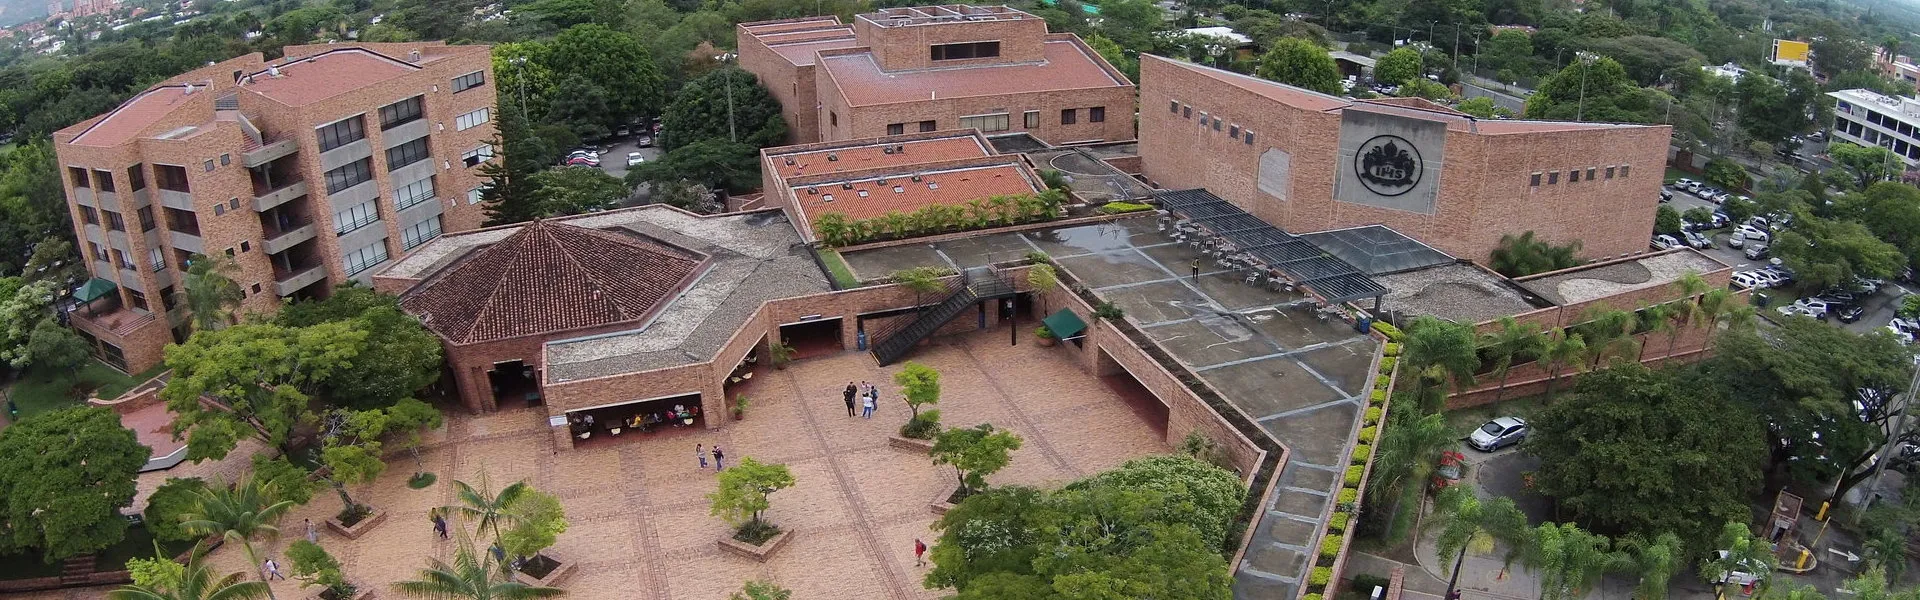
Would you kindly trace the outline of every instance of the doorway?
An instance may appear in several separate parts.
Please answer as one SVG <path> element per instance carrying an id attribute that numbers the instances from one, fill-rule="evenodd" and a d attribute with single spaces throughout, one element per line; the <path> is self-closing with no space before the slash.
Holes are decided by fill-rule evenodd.
<path id="1" fill-rule="evenodd" d="M 543 400 L 536 370 L 521 360 L 494 363 L 488 375 L 496 409 L 514 409 L 543 405 Z"/>
<path id="2" fill-rule="evenodd" d="M 842 327 L 842 317 L 811 319 L 779 326 L 779 337 L 794 350 L 793 360 L 836 354 L 844 349 L 841 333 Z"/>

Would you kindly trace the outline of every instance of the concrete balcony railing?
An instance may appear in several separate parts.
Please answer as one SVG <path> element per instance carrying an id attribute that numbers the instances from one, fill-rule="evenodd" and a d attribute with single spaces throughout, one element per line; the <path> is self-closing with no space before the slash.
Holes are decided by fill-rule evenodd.
<path id="1" fill-rule="evenodd" d="M 283 231 L 269 231 L 263 245 L 265 250 L 269 254 L 276 254 L 284 251 L 298 244 L 315 238 L 317 233 L 317 225 L 312 222 L 307 224 L 287 229 Z"/>
<path id="2" fill-rule="evenodd" d="M 267 142 L 258 148 L 243 153 L 242 158 L 244 166 L 251 168 L 263 165 L 280 158 L 294 154 L 299 149 L 295 139 L 290 138 Z"/>
<path id="3" fill-rule="evenodd" d="M 285 270 L 275 268 L 276 282 L 276 292 L 280 297 L 289 296 L 296 292 L 325 278 L 327 274 L 325 267 L 319 264 Z"/>
<path id="4" fill-rule="evenodd" d="M 254 211 L 263 212 L 302 196 L 307 195 L 309 186 L 302 180 L 283 185 L 273 190 L 262 193 L 257 192 L 252 202 Z"/>
<path id="5" fill-rule="evenodd" d="M 199 236 L 175 230 L 169 230 L 169 245 L 178 250 L 183 250 L 192 253 L 204 254 L 205 252 L 202 240 Z"/>

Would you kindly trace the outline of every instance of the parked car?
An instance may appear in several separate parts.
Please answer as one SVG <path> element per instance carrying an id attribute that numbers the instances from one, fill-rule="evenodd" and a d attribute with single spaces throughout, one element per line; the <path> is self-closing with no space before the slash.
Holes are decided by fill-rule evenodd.
<path id="1" fill-rule="evenodd" d="M 1702 183 L 1687 179 L 1682 178 L 1676 182 L 1675 187 L 1691 193 L 1698 192 Z"/>
<path id="2" fill-rule="evenodd" d="M 1817 319 L 1825 319 L 1835 303 L 1824 299 L 1814 298 L 1803 298 L 1790 305 L 1800 308 L 1804 313 Z"/>
<path id="3" fill-rule="evenodd" d="M 1793 304 L 1780 306 L 1776 309 L 1780 314 L 1787 317 L 1796 316 L 1805 316 L 1817 318 L 1815 314 L 1797 303 Z"/>
<path id="4" fill-rule="evenodd" d="M 1751 260 L 1758 260 L 1767 257 L 1767 245 L 1753 244 L 1745 247 L 1744 255 Z"/>
<path id="5" fill-rule="evenodd" d="M 652 147 L 654 144 L 654 140 L 653 136 L 645 133 L 643 133 L 636 137 L 635 142 L 636 146 L 641 147 Z"/>
<path id="6" fill-rule="evenodd" d="M 1914 336 L 1910 333 L 1890 324 L 1884 327 L 1884 330 L 1902 344 L 1911 345 L 1914 340 Z"/>
<path id="7" fill-rule="evenodd" d="M 1744 238 L 1736 232 L 1735 233 L 1729 234 L 1726 240 L 1726 245 L 1731 248 L 1741 248 L 1746 245 Z"/>
<path id="8" fill-rule="evenodd" d="M 1882 280 L 1857 277 L 1849 283 L 1847 289 L 1858 294 L 1865 294 L 1870 295 L 1878 292 L 1880 287 L 1885 283 Z"/>
<path id="9" fill-rule="evenodd" d="M 1666 190 L 1661 190 L 1660 195 L 1659 202 L 1664 203 L 1671 202 L 1674 196 L 1672 191 Z"/>
<path id="10" fill-rule="evenodd" d="M 1654 236 L 1650 242 L 1651 246 L 1657 249 L 1664 250 L 1679 247 L 1683 244 L 1672 236 L 1663 234 Z"/>
<path id="11" fill-rule="evenodd" d="M 1763 269 L 1750 272 L 1761 281 L 1763 287 L 1772 288 L 1784 285 L 1785 279 L 1777 273 Z"/>
<path id="12" fill-rule="evenodd" d="M 1737 569 L 1729 571 L 1720 577 L 1719 583 L 1735 586 L 1745 586 L 1757 583 L 1768 570 L 1767 566 L 1754 561 L 1748 561 L 1747 564 L 1743 564 Z M 1717 554 L 1721 560 L 1725 560 L 1729 554 L 1727 550 L 1718 550 Z"/>
<path id="13" fill-rule="evenodd" d="M 1697 249 L 1708 249 L 1713 248 L 1713 244 L 1710 238 L 1703 234 L 1692 231 L 1688 231 L 1683 233 L 1687 245 Z"/>
<path id="14" fill-rule="evenodd" d="M 1764 229 L 1755 227 L 1751 225 L 1741 225 L 1735 232 L 1746 239 L 1764 242 L 1770 240 L 1770 233 Z"/>
<path id="15" fill-rule="evenodd" d="M 1519 443 L 1524 440 L 1528 432 L 1528 427 L 1526 421 L 1517 417 L 1499 417 L 1485 423 L 1468 436 L 1467 441 L 1469 445 L 1481 451 L 1492 452 L 1504 447 Z"/>
<path id="16" fill-rule="evenodd" d="M 1854 323 L 1864 316 L 1864 308 L 1856 304 L 1845 304 L 1832 314 L 1842 323 Z"/>
<path id="17" fill-rule="evenodd" d="M 627 161 L 626 163 L 628 167 L 634 167 L 643 164 L 645 160 L 640 152 L 630 152 L 627 156 Z"/>
<path id="18" fill-rule="evenodd" d="M 1846 290 L 1839 288 L 1829 288 L 1815 295 L 1816 298 L 1842 304 L 1853 303 L 1858 300 L 1858 295 Z"/>
<path id="19" fill-rule="evenodd" d="M 1734 273 L 1730 277 L 1731 284 L 1740 288 L 1751 289 L 1756 289 L 1768 287 L 1766 279 L 1760 277 L 1753 271 L 1743 271 Z"/>
<path id="20" fill-rule="evenodd" d="M 1675 189 L 1686 189 L 1692 185 L 1697 185 L 1697 182 L 1695 182 L 1689 178 L 1680 178 L 1667 185 Z"/>
<path id="21" fill-rule="evenodd" d="M 1909 333 L 1909 334 L 1920 331 L 1920 323 L 1912 319 L 1897 317 L 1890 321 L 1888 327 L 1897 332 Z"/>

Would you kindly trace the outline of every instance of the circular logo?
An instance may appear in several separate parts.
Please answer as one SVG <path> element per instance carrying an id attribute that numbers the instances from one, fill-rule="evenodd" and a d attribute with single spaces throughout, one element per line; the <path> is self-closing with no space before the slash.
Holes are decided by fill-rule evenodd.
<path id="1" fill-rule="evenodd" d="M 1395 135 L 1378 135 L 1361 144 L 1355 156 L 1354 171 L 1365 187 L 1378 195 L 1391 197 L 1407 193 L 1417 185 L 1423 174 L 1423 162 L 1418 151 L 1411 142 Z"/>

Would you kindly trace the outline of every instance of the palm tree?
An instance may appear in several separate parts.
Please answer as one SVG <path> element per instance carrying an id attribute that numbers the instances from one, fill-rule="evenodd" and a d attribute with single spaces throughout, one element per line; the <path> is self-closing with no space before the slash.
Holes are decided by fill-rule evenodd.
<path id="1" fill-rule="evenodd" d="M 1604 573 L 1630 567 L 1631 563 L 1626 556 L 1610 549 L 1611 541 L 1605 536 L 1588 532 L 1571 523 L 1546 523 L 1534 529 L 1521 556 L 1521 562 L 1534 570 L 1539 583 L 1541 600 L 1578 600 Z"/>
<path id="2" fill-rule="evenodd" d="M 278 499 L 274 491 L 257 477 L 253 477 L 242 483 L 231 486 L 209 486 L 197 492 L 195 506 L 181 517 L 183 530 L 202 536 L 220 535 L 228 542 L 239 544 L 257 573 L 263 561 L 253 542 L 257 539 L 270 541 L 277 538 L 280 532 L 276 523 L 296 504 L 292 501 Z"/>
<path id="3" fill-rule="evenodd" d="M 1639 320 L 1638 327 L 1649 331 L 1667 334 L 1670 339 L 1669 353 L 1665 356 L 1671 357 L 1672 344 L 1680 330 L 1679 324 L 1674 321 L 1673 316 L 1674 310 L 1672 306 L 1678 304 L 1682 304 L 1686 302 L 1678 302 L 1670 304 L 1661 304 L 1641 307 L 1636 314 Z M 1644 345 L 1641 356 L 1644 360 Z"/>
<path id="4" fill-rule="evenodd" d="M 1503 561 L 1510 564 L 1526 546 L 1530 535 L 1525 517 L 1510 498 L 1502 497 L 1487 501 L 1480 500 L 1467 486 L 1455 486 L 1444 489 L 1438 497 L 1434 517 L 1442 529 L 1437 540 L 1437 552 L 1442 559 L 1449 553 L 1456 553 L 1445 598 L 1452 598 L 1458 582 L 1460 568 L 1469 547 L 1473 547 L 1477 553 L 1487 553 L 1493 550 L 1496 542 L 1506 542 L 1509 549 Z"/>
<path id="5" fill-rule="evenodd" d="M 1482 347 L 1491 352 L 1495 365 L 1494 372 L 1500 378 L 1494 402 L 1498 403 L 1503 395 L 1510 369 L 1517 358 L 1522 356 L 1538 358 L 1545 350 L 1547 339 L 1537 324 L 1520 322 L 1509 316 L 1499 319 L 1497 329 L 1482 336 Z"/>
<path id="6" fill-rule="evenodd" d="M 1632 569 L 1639 574 L 1638 584 L 1634 593 L 1635 600 L 1665 600 L 1671 578 L 1677 573 L 1684 555 L 1682 542 L 1678 536 L 1670 532 L 1664 532 L 1650 542 L 1638 536 L 1630 536 L 1619 541 L 1618 546 L 1625 551 L 1632 564 Z"/>
<path id="7" fill-rule="evenodd" d="M 394 590 L 406 596 L 436 600 L 516 600 L 557 597 L 565 594 L 565 590 L 559 588 L 530 586 L 513 580 L 508 570 L 487 552 L 476 552 L 469 540 L 463 535 L 453 562 L 449 564 L 437 559 L 429 559 L 428 566 L 420 571 L 418 579 L 398 582 L 393 585 Z"/>
<path id="8" fill-rule="evenodd" d="M 178 581 L 164 582 L 149 582 L 145 585 L 131 584 L 106 593 L 107 600 L 254 600 L 271 597 L 269 584 L 261 581 L 242 581 L 243 575 L 237 572 L 217 577 L 202 560 L 205 554 L 204 547 L 195 546 Z"/>
<path id="9" fill-rule="evenodd" d="M 1563 367 L 1574 364 L 1587 354 L 1587 346 L 1582 335 L 1560 328 L 1549 340 L 1542 356 L 1549 366 L 1550 374 L 1547 384 L 1546 394 L 1550 400 L 1553 396 L 1553 387 Z"/>
<path id="10" fill-rule="evenodd" d="M 1579 326 L 1586 337 L 1588 354 L 1592 368 L 1597 369 L 1604 357 L 1610 354 L 1618 356 L 1624 351 L 1637 349 L 1638 345 L 1632 336 L 1637 320 L 1632 312 L 1595 308 L 1586 312 L 1587 321 Z"/>
<path id="11" fill-rule="evenodd" d="M 1473 332 L 1470 326 L 1422 315 L 1409 325 L 1404 342 L 1402 359 L 1418 377 L 1415 394 L 1423 393 L 1429 379 L 1445 384 L 1450 380 L 1457 385 L 1471 385 L 1480 363 Z"/>
<path id="12" fill-rule="evenodd" d="M 516 482 L 502 489 L 496 494 L 492 491 L 487 477 L 483 473 L 478 489 L 462 481 L 455 480 L 457 505 L 445 507 L 445 512 L 461 514 L 470 520 L 476 521 L 479 532 L 491 531 L 496 545 L 500 544 L 502 527 L 511 527 L 518 522 L 513 508 L 531 489 L 524 481 Z"/>
<path id="13" fill-rule="evenodd" d="M 244 290 L 231 278 L 239 270 L 232 258 L 217 254 L 211 256 L 195 254 L 190 258 L 182 292 L 179 293 L 179 299 L 189 310 L 197 328 L 203 330 L 216 330 L 233 322 L 233 312 L 244 298 Z"/>
<path id="14" fill-rule="evenodd" d="M 1390 413 L 1386 433 L 1380 436 L 1374 471 L 1376 484 L 1368 489 L 1370 503 L 1378 504 L 1373 498 L 1394 498 L 1396 502 L 1403 498 L 1402 487 L 1410 484 L 1420 489 L 1436 469 L 1443 454 L 1457 446 L 1460 435 L 1450 427 L 1441 413 L 1420 414 L 1417 410 L 1396 410 Z M 1396 515 L 1401 508 L 1396 506 L 1391 509 Z"/>

